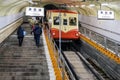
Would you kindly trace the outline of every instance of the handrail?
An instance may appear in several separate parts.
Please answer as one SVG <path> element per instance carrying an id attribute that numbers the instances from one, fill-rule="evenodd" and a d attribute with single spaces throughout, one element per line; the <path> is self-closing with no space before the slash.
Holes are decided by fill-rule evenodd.
<path id="1" fill-rule="evenodd" d="M 75 75 L 73 71 L 72 72 L 68 62 L 62 52 L 63 51 L 59 51 L 59 49 L 55 42 L 50 33 L 50 29 L 49 31 L 46 27 L 46 31 L 49 37 L 49 40 L 51 40 L 54 46 L 54 50 L 58 52 L 55 53 L 59 53 L 56 55 L 59 55 L 57 61 L 58 59 L 59 67 L 63 68 L 61 66 L 65 65 L 64 66 L 66 67 L 64 68 L 68 70 L 67 71 L 69 75 L 69 76 L 71 79 L 72 80 L 78 80 L 77 75 Z M 67 74 L 65 72 L 64 70 L 64 74 Z M 66 78 L 62 79 L 64 80 Z M 61 52 L 61 53 L 60 54 L 60 52 Z M 60 62 L 59 63 L 59 61 L 60 61 Z M 68 78 L 68 80 L 69 80 L 69 79 Z"/>
<path id="2" fill-rule="evenodd" d="M 118 33 L 108 30 L 101 28 L 98 27 L 90 24 L 85 23 L 80 21 L 80 23 L 87 25 L 90 25 L 88 26 L 92 27 L 103 30 L 108 32 L 113 33 L 120 36 L 120 33 Z M 107 38 L 109 38 L 109 39 L 114 41 L 120 43 L 119 41 L 114 40 L 110 38 L 105 36 Z M 103 37 L 104 35 L 101 34 Z M 101 33 L 97 33 L 99 34 Z"/>

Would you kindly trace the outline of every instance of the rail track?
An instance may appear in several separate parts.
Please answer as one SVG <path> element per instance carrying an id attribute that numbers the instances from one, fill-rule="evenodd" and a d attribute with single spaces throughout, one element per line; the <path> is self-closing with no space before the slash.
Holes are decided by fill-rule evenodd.
<path id="1" fill-rule="evenodd" d="M 85 59 L 77 49 L 78 49 L 78 46 L 73 42 L 69 42 L 71 43 L 65 43 L 61 45 L 62 47 L 62 53 L 64 57 L 67 61 L 67 65 L 68 64 L 70 68 L 72 73 L 74 74 L 75 78 L 75 80 L 112 80 L 101 68 L 90 59 L 89 58 Z"/>

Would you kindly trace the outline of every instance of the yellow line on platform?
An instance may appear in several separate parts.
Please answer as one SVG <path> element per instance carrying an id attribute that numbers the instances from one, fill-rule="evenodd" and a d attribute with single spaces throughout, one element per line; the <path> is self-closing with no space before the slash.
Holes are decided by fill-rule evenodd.
<path id="1" fill-rule="evenodd" d="M 54 46 L 50 44 L 53 42 L 49 40 L 51 39 L 49 39 L 47 34 L 46 31 L 44 31 L 47 44 L 49 52 L 49 53 L 52 63 L 54 70 L 56 78 L 56 80 L 68 80 L 68 76 L 66 74 L 65 79 L 62 79 L 62 70 L 59 66 L 57 61 L 57 57 L 55 55 Z"/>
<path id="2" fill-rule="evenodd" d="M 110 51 L 98 44 L 94 42 L 88 38 L 81 34 L 80 35 L 80 39 L 84 40 L 86 42 L 92 46 L 97 50 L 99 51 L 108 57 L 113 60 L 117 63 L 120 64 L 120 57 L 119 57 Z"/>

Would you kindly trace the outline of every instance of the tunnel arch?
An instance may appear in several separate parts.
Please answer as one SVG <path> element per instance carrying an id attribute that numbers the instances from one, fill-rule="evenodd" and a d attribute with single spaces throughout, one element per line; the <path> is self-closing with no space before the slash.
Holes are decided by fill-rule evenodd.
<path id="1" fill-rule="evenodd" d="M 44 6 L 44 9 L 47 10 L 54 9 L 58 9 L 58 7 L 52 4 L 48 4 Z"/>
<path id="2" fill-rule="evenodd" d="M 48 10 L 59 9 L 56 5 L 50 4 L 48 4 L 44 6 L 44 15 L 45 13 L 44 19 L 46 19 L 46 11 Z"/>

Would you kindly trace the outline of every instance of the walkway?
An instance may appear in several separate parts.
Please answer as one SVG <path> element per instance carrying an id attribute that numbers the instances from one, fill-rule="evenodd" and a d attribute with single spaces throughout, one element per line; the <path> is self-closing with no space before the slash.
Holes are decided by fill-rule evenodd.
<path id="1" fill-rule="evenodd" d="M 30 34 L 30 29 L 29 25 L 25 24 L 22 26 L 25 26 L 25 30 L 27 31 L 27 34 L 25 38 L 24 39 L 22 47 L 19 47 L 18 45 L 18 41 L 16 36 L 16 32 L 11 35 L 7 40 L 0 50 L 0 80 L 49 80 L 49 75 L 47 63 L 45 53 L 42 37 L 41 40 L 41 44 L 43 45 L 38 48 L 35 45 L 34 39 L 32 34 L 31 36 Z"/>

